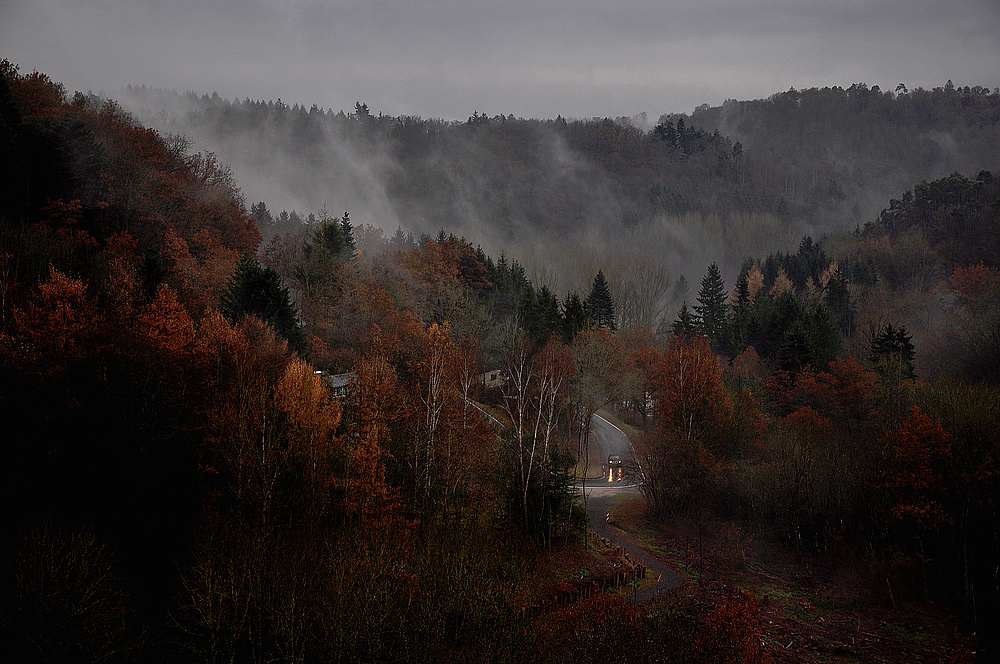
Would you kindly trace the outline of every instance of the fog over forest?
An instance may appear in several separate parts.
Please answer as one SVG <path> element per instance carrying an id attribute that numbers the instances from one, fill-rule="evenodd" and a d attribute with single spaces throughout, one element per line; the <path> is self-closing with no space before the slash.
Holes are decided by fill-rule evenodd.
<path id="1" fill-rule="evenodd" d="M 0 150 L 11 167 L 0 183 L 0 404 L 10 469 L 0 516 L 0 650 L 27 662 L 573 662 L 610 651 L 621 662 L 997 661 L 1000 634 L 986 629 L 1000 612 L 1000 445 L 1000 90 L 948 80 L 938 88 L 854 86 L 795 90 L 660 116 L 526 119 L 476 110 L 464 121 L 393 115 L 352 98 L 346 111 L 138 86 L 108 97 L 80 92 L 0 58 Z"/>
<path id="2" fill-rule="evenodd" d="M 672 315 L 685 295 L 668 289 L 681 276 L 696 284 L 710 261 L 718 261 L 729 284 L 746 258 L 794 248 L 803 237 L 851 232 L 876 218 L 889 201 L 919 181 L 1000 168 L 1000 138 L 996 129 L 997 94 L 981 87 L 957 87 L 950 82 L 940 88 L 885 91 L 863 85 L 782 92 L 757 101 L 729 101 L 718 107 L 703 105 L 687 116 L 531 120 L 477 112 L 465 122 L 386 116 L 360 102 L 345 112 L 285 105 L 282 101 L 226 100 L 215 95 L 127 87 L 117 99 L 145 125 L 192 140 L 192 151 L 211 151 L 230 166 L 249 206 L 262 200 L 276 217 L 285 209 L 306 216 L 325 208 L 332 215 L 348 210 L 356 224 L 376 226 L 390 236 L 399 228 L 415 236 L 454 233 L 498 256 L 501 251 L 522 263 L 535 283 L 548 285 L 554 292 L 585 291 L 598 268 L 606 271 L 619 292 L 627 279 L 662 280 L 661 315 Z"/>

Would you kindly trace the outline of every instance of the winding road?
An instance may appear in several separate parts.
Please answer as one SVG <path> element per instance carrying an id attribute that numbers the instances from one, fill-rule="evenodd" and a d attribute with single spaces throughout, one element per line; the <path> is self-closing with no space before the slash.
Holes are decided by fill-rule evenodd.
<path id="1" fill-rule="evenodd" d="M 585 493 L 588 514 L 592 529 L 599 535 L 608 539 L 620 546 L 648 569 L 647 573 L 658 579 L 657 583 L 635 594 L 635 603 L 642 603 L 661 593 L 684 583 L 683 577 L 655 559 L 642 549 L 625 540 L 604 521 L 615 495 L 638 494 L 642 471 L 636 461 L 632 444 L 624 433 L 609 421 L 595 414 L 591 429 L 591 443 L 597 446 L 603 468 L 610 474 L 600 480 L 590 479 L 578 482 L 577 487 L 583 497 Z M 620 474 L 611 474 L 607 458 L 616 454 L 622 461 Z"/>

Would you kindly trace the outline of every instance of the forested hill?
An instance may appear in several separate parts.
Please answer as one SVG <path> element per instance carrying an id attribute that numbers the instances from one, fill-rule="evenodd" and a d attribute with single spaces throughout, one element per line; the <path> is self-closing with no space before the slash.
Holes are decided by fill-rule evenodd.
<path id="1" fill-rule="evenodd" d="M 982 169 L 995 170 L 1000 132 L 1000 93 L 979 87 L 956 87 L 950 80 L 943 88 L 909 90 L 901 83 L 893 93 L 858 83 L 847 88 L 791 89 L 763 100 L 727 102 L 720 107 L 699 106 L 688 121 L 709 131 L 718 131 L 742 142 L 748 152 L 762 162 L 769 161 L 778 187 L 792 212 L 842 222 L 844 212 L 868 222 L 889 199 L 920 181 L 942 178 L 954 172 L 973 174 Z"/>
<path id="2" fill-rule="evenodd" d="M 677 274 L 699 275 L 709 261 L 723 258 L 723 272 L 731 274 L 745 257 L 794 247 L 806 232 L 818 237 L 829 230 L 851 230 L 875 219 L 887 200 L 923 180 L 931 180 L 957 172 L 1000 171 L 1000 92 L 958 86 L 886 92 L 860 84 L 847 88 L 792 90 L 757 101 L 729 101 L 719 108 L 699 107 L 692 115 L 661 116 L 655 125 L 635 119 L 542 120 L 476 113 L 465 122 L 383 115 L 359 102 L 349 113 L 268 101 L 229 101 L 214 95 L 180 94 L 141 87 L 122 90 L 121 99 L 145 124 L 193 138 L 196 149 L 213 151 L 231 166 L 248 200 L 265 200 L 272 209 L 319 210 L 323 205 L 351 210 L 358 222 L 434 235 L 442 228 L 480 240 L 488 251 L 504 249 L 529 264 L 546 261 L 562 278 L 559 288 L 579 288 L 594 272 L 578 275 L 560 262 L 571 243 L 577 263 L 582 249 L 596 253 L 595 262 L 607 265 L 615 253 L 642 250 L 653 252 Z M 535 249 L 542 242 L 553 250 Z"/>
<path id="3" fill-rule="evenodd" d="M 342 185 L 296 234 L 277 231 L 261 195 L 250 181 L 251 210 L 224 160 L 142 125 L 117 103 L 82 94 L 0 59 L 0 153 L 13 168 L 0 185 L 0 417 L 7 426 L 0 514 L 0 650 L 20 661 L 568 662 L 613 649 L 622 662 L 817 661 L 816 653 L 917 661 L 995 661 L 997 635 L 984 628 L 997 613 L 1000 379 L 999 179 L 986 170 L 920 182 L 855 233 L 798 240 L 795 254 L 775 248 L 802 210 L 775 188 L 781 165 L 675 116 L 646 132 L 618 122 L 544 122 L 480 116 L 456 124 L 374 116 L 359 104 L 352 115 L 209 99 L 187 120 L 241 148 L 291 187 L 331 177 Z M 622 510 L 643 518 L 627 528 L 693 580 L 640 611 L 613 577 L 628 560 L 598 557 L 574 498 L 576 473 L 597 470 L 589 424 L 603 406 L 631 424 L 643 498 Z M 579 270 L 591 270 L 592 287 L 562 297 L 514 258 L 441 231 L 419 239 L 374 227 L 349 196 L 353 186 L 379 191 L 388 214 L 433 214 L 497 227 L 490 205 L 555 217 L 540 233 Z M 665 274 L 672 245 L 716 252 L 697 292 Z M 552 210 L 574 210 L 621 240 L 613 257 L 573 244 L 581 233 Z M 941 629 L 913 629 L 921 648 L 899 639 L 910 605 Z M 753 255 L 729 282 L 717 263 L 726 246 Z M 563 594 L 601 587 L 610 593 L 566 608 Z M 346 394 L 333 395 L 322 372 L 352 375 Z M 478 408 L 506 426 L 499 436 Z M 664 314 L 667 295 L 682 312 Z"/>

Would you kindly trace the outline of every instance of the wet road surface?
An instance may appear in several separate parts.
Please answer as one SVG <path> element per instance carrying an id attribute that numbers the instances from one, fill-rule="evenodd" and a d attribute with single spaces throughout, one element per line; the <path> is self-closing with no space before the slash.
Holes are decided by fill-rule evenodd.
<path id="1" fill-rule="evenodd" d="M 591 527 L 599 535 L 608 539 L 628 552 L 632 558 L 647 567 L 647 578 L 659 579 L 657 583 L 635 594 L 634 599 L 636 603 L 642 603 L 667 590 L 681 585 L 685 580 L 681 575 L 658 561 L 643 550 L 620 537 L 615 529 L 609 527 L 605 520 L 614 496 L 631 493 L 638 495 L 642 472 L 636 461 L 631 443 L 622 431 L 600 416 L 594 415 L 590 441 L 598 446 L 603 469 L 607 475 L 601 479 L 590 479 L 578 482 L 577 487 L 581 494 L 586 491 L 586 504 Z M 620 466 L 608 466 L 607 457 L 617 455 L 621 460 Z"/>

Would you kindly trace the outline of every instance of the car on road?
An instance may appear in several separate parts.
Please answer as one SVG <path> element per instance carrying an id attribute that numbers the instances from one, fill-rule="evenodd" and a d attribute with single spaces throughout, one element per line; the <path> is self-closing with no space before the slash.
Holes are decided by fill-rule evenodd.
<path id="1" fill-rule="evenodd" d="M 621 456 L 614 454 L 608 456 L 608 466 L 613 468 L 622 466 L 622 461 Z"/>

